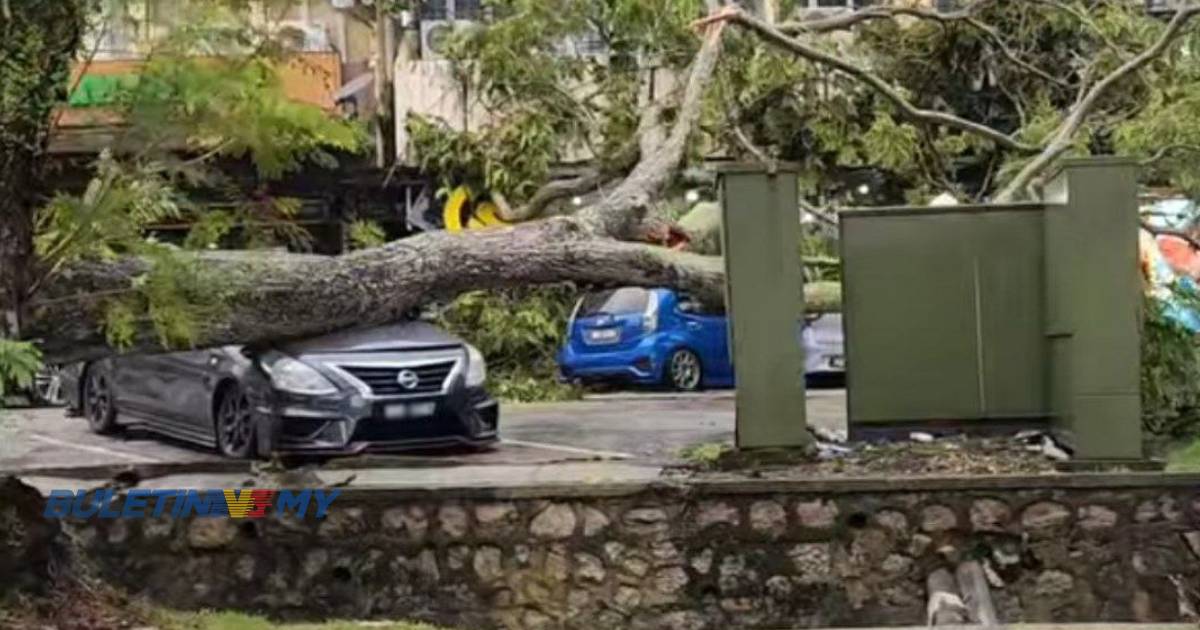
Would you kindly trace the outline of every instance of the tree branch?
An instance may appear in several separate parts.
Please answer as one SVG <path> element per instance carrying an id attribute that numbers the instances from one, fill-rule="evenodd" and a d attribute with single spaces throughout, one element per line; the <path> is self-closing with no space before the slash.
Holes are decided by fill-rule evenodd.
<path id="1" fill-rule="evenodd" d="M 1200 153 L 1200 146 L 1192 144 L 1180 143 L 1174 143 L 1161 147 L 1149 156 L 1139 161 L 1139 165 L 1144 167 L 1151 166 L 1164 159 L 1172 153 L 1182 152 L 1191 153 Z"/>
<path id="2" fill-rule="evenodd" d="M 995 0 L 978 0 L 963 8 L 955 11 L 944 12 L 909 6 L 873 6 L 822 18 L 780 23 L 778 27 L 780 31 L 789 34 L 814 33 L 825 33 L 848 29 L 861 23 L 882 19 L 892 19 L 896 17 L 905 16 L 947 23 L 970 18 L 987 5 L 992 4 Z"/>
<path id="3" fill-rule="evenodd" d="M 988 139 L 1003 148 L 1026 153 L 1034 153 L 1038 151 L 1037 147 L 1019 142 L 1012 137 L 986 125 L 965 119 L 955 115 L 939 111 L 919 108 L 912 104 L 896 89 L 876 74 L 845 59 L 825 52 L 788 36 L 776 28 L 741 11 L 734 11 L 727 14 L 727 19 L 752 31 L 767 42 L 817 64 L 829 67 L 847 74 L 864 83 L 893 104 L 903 116 L 912 122 L 946 126 Z"/>
<path id="4" fill-rule="evenodd" d="M 703 98 L 713 76 L 721 50 L 721 38 L 725 17 L 732 12 L 728 6 L 695 23 L 704 33 L 700 48 L 693 61 L 684 93 L 669 134 L 654 147 L 642 137 L 643 151 L 638 163 L 627 177 L 606 198 L 576 214 L 577 219 L 588 229 L 596 233 L 618 238 L 633 236 L 650 205 L 651 200 L 670 180 L 683 161 L 688 139 L 698 122 L 703 110 Z"/>
<path id="5" fill-rule="evenodd" d="M 1200 251 L 1200 241 L 1190 234 L 1184 231 L 1175 229 L 1154 226 L 1148 222 L 1144 220 L 1140 222 L 1140 228 L 1155 236 L 1168 236 L 1178 238 L 1187 243 L 1193 250 Z"/>
<path id="6" fill-rule="evenodd" d="M 1049 142 L 1034 159 L 1024 166 L 996 197 L 996 201 L 1001 203 L 1012 201 L 1065 152 L 1070 148 L 1073 139 L 1101 98 L 1113 85 L 1159 57 L 1180 34 L 1185 26 L 1200 10 L 1200 6 L 1194 5 L 1178 9 L 1164 31 L 1153 44 L 1094 84 L 1072 108 L 1065 119 L 1055 130 Z"/>
<path id="7" fill-rule="evenodd" d="M 496 203 L 501 209 L 501 218 L 509 222 L 520 222 L 540 217 L 549 206 L 559 201 L 593 191 L 607 182 L 616 178 L 597 167 L 593 167 L 582 173 L 566 179 L 556 179 L 547 183 L 537 190 L 527 203 L 517 208 L 506 207 L 506 204 Z M 498 202 L 497 195 L 493 193 L 493 200 Z"/>

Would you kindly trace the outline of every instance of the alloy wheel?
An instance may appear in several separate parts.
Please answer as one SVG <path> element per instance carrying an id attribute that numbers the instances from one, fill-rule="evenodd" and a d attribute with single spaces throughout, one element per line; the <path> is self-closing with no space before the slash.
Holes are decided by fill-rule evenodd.
<path id="1" fill-rule="evenodd" d="M 223 455 L 231 457 L 246 457 L 251 451 L 253 435 L 253 421 L 249 402 L 245 395 L 239 391 L 230 391 L 223 398 L 218 412 L 217 423 L 217 440 L 219 449 Z"/>
<path id="2" fill-rule="evenodd" d="M 109 433 L 115 428 L 115 411 L 110 384 L 106 376 L 97 371 L 89 372 L 86 382 L 84 402 L 86 415 L 90 428 L 97 433 Z"/>
<path id="3" fill-rule="evenodd" d="M 61 368 L 54 366 L 47 368 L 36 376 L 34 386 L 34 393 L 39 404 L 61 406 L 66 402 L 62 392 L 62 381 Z"/>
<path id="4" fill-rule="evenodd" d="M 692 391 L 698 389 L 701 381 L 701 366 L 698 356 L 690 350 L 682 349 L 672 354 L 669 367 L 671 379 L 671 383 L 676 389 L 684 391 Z"/>

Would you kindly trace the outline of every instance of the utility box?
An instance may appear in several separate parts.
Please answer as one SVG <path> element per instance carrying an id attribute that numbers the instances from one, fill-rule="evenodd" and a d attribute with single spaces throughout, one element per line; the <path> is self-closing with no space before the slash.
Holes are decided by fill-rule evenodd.
<path id="1" fill-rule="evenodd" d="M 944 428 L 985 432 L 1054 425 L 1070 438 L 1080 459 L 1142 459 L 1140 387 L 1140 327 L 1141 281 L 1139 276 L 1136 164 L 1122 159 L 1092 158 L 1065 162 L 1040 203 L 975 206 L 882 208 L 843 211 L 840 217 L 849 422 L 852 437 Z"/>
<path id="2" fill-rule="evenodd" d="M 803 446 L 811 441 L 806 425 L 804 363 L 800 342 L 800 327 L 803 322 L 803 279 L 799 249 L 800 228 L 796 169 L 783 164 L 769 172 L 760 165 L 735 165 L 722 168 L 719 172 L 722 209 L 722 243 L 726 272 L 726 302 L 730 323 L 730 345 L 736 382 L 736 440 L 739 448 Z"/>

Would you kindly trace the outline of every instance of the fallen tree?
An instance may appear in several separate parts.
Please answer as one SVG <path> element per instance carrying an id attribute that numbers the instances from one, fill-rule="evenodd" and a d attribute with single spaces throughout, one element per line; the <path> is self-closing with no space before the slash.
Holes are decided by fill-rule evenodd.
<path id="1" fill-rule="evenodd" d="M 4 147 L 2 210 L 0 218 L 0 256 L 5 289 L 3 301 L 9 335 L 37 340 L 50 361 L 100 356 L 114 350 L 151 351 L 168 344 L 203 346 L 230 343 L 252 343 L 397 320 L 425 301 L 473 289 L 565 281 L 602 284 L 672 285 L 713 301 L 721 299 L 723 276 L 720 258 L 663 248 L 662 237 L 676 229 L 655 207 L 685 166 L 695 133 L 703 127 L 707 98 L 720 68 L 723 41 L 734 24 L 759 40 L 813 64 L 850 76 L 896 109 L 896 117 L 916 132 L 948 129 L 1012 154 L 1016 170 L 996 197 L 1005 199 L 1022 194 L 1068 149 L 1098 110 L 1111 117 L 1110 92 L 1163 55 L 1176 53 L 1175 43 L 1199 8 L 1180 9 L 1144 48 L 1098 78 L 1082 72 L 1069 79 L 1080 97 L 1039 144 L 961 116 L 914 105 L 869 67 L 814 46 L 804 37 L 897 19 L 950 23 L 968 21 L 990 41 L 1000 29 L 978 27 L 979 11 L 991 2 L 977 6 L 948 16 L 918 11 L 870 11 L 861 19 L 804 27 L 804 22 L 776 25 L 735 8 L 710 6 L 710 15 L 692 25 L 701 36 L 679 88 L 667 100 L 641 104 L 632 134 L 638 156 L 621 176 L 599 178 L 589 170 L 578 177 L 589 185 L 607 181 L 591 202 L 577 211 L 536 219 L 512 227 L 459 234 L 430 233 L 337 257 L 255 252 L 242 254 L 154 249 L 152 257 L 137 249 L 88 255 L 53 257 L 89 236 L 87 229 L 70 230 L 38 255 L 32 244 L 38 206 L 26 195 L 15 195 L 24 172 L 11 166 L 44 160 L 45 142 L 51 130 L 54 99 L 36 101 L 42 126 Z M 164 268 L 196 270 L 220 298 L 181 334 L 163 334 L 164 308 L 156 304 L 154 275 Z M 538 216 L 552 200 L 582 189 L 552 181 L 508 209 L 516 216 Z M 17 2 L 4 28 L 31 33 L 46 19 L 65 19 L 38 10 L 31 2 Z M 67 41 L 37 53 L 52 76 L 62 77 L 78 42 Z M 751 136 L 738 133 L 742 154 L 770 163 L 777 155 L 754 145 Z M 201 156 L 229 150 L 237 135 L 210 140 Z M 829 290 L 818 286 L 809 299 L 816 308 L 829 308 Z M 81 30 L 86 3 L 66 3 L 80 8 L 70 16 Z M 3 66 L 4 77 L 28 70 L 18 62 Z M 114 305 L 119 305 L 119 327 L 114 335 Z M 173 301 L 190 297 L 167 291 Z M 87 226 L 88 215 L 74 218 Z"/>

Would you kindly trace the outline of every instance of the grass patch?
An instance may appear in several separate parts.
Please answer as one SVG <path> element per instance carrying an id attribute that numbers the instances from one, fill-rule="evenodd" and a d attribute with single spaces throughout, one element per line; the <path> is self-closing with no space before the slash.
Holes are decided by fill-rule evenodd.
<path id="1" fill-rule="evenodd" d="M 704 471 L 754 470 L 763 467 L 783 467 L 813 463 L 816 459 L 815 447 L 737 449 L 729 443 L 714 442 L 691 445 L 680 450 L 679 457 L 685 462 L 685 466 Z"/>
<path id="2" fill-rule="evenodd" d="M 1167 454 L 1166 469 L 1169 472 L 1200 472 L 1200 439 L 1190 443 L 1186 443 L 1178 445 L 1174 448 L 1169 450 Z"/>
<path id="3" fill-rule="evenodd" d="M 694 444 L 680 449 L 678 455 L 685 463 L 704 469 L 711 469 L 716 467 L 725 455 L 733 450 L 732 444 L 713 442 Z"/>

